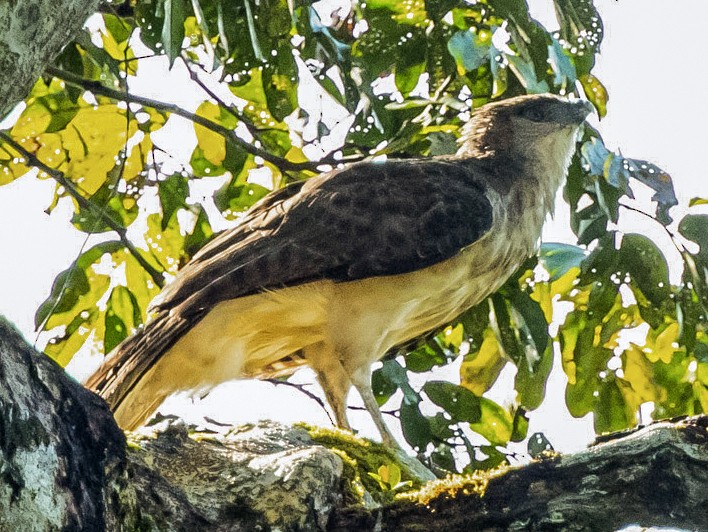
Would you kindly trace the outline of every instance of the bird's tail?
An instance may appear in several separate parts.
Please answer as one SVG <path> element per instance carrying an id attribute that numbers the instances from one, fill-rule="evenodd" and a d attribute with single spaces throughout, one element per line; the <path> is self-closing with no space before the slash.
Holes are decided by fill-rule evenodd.
<path id="1" fill-rule="evenodd" d="M 110 353 L 95 373 L 86 381 L 85 386 L 95 392 L 105 400 L 113 412 L 118 425 L 125 430 L 133 430 L 142 425 L 172 390 L 153 389 L 149 384 L 150 372 L 158 361 L 189 328 L 190 321 L 162 310 L 158 315 L 135 334 L 125 340 Z"/>

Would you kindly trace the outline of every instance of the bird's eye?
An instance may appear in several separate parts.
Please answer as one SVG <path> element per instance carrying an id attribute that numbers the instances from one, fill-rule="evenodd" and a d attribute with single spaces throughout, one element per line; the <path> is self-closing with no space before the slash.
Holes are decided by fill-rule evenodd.
<path id="1" fill-rule="evenodd" d="M 539 122 L 544 120 L 544 114 L 543 110 L 536 106 L 529 106 L 522 111 L 522 116 L 532 121 Z"/>

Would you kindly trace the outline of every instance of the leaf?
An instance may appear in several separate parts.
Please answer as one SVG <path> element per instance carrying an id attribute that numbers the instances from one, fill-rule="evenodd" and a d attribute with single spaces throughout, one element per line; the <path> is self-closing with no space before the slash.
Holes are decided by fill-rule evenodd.
<path id="1" fill-rule="evenodd" d="M 661 250 L 647 236 L 631 233 L 623 236 L 619 254 L 619 267 L 631 275 L 632 285 L 637 287 L 658 309 L 669 299 L 670 291 L 668 264 Z"/>
<path id="2" fill-rule="evenodd" d="M 678 202 L 670 175 L 657 166 L 644 160 L 625 158 L 623 168 L 625 175 L 634 178 L 655 191 L 652 200 L 658 203 L 657 217 L 660 222 L 665 225 L 669 224 L 672 220 L 667 211 L 672 207 L 678 204 Z"/>
<path id="3" fill-rule="evenodd" d="M 519 289 L 515 289 L 507 294 L 514 308 L 517 312 L 516 320 L 518 329 L 524 333 L 521 337 L 522 342 L 536 351 L 536 355 L 545 351 L 549 341 L 548 330 L 548 324 L 545 319 L 543 312 L 538 303 L 532 299 L 525 291 Z M 526 358 L 526 362 L 532 365 L 527 354 Z"/>
<path id="4" fill-rule="evenodd" d="M 666 396 L 666 392 L 655 380 L 653 365 L 643 351 L 636 344 L 632 344 L 621 355 L 623 365 L 624 379 L 631 387 L 643 403 L 644 402 L 653 401 L 657 402 L 665 400 Z"/>
<path id="5" fill-rule="evenodd" d="M 139 209 L 134 199 L 115 192 L 113 185 L 107 182 L 89 198 L 89 202 L 92 206 L 91 210 L 77 204 L 75 208 L 75 213 L 72 217 L 71 222 L 79 230 L 91 234 L 113 231 L 114 227 L 125 228 L 137 218 Z M 121 169 L 115 167 L 114 172 L 118 173 Z M 113 183 L 118 179 L 111 179 Z"/>
<path id="6" fill-rule="evenodd" d="M 604 118 L 607 113 L 607 105 L 609 98 L 607 90 L 601 82 L 594 76 L 590 74 L 586 74 L 579 79 L 587 98 L 595 107 L 600 118 Z"/>
<path id="7" fill-rule="evenodd" d="M 220 134 L 199 124 L 195 123 L 194 128 L 197 139 L 197 145 L 203 157 L 216 167 L 220 166 L 226 157 L 226 139 Z M 223 107 L 208 101 L 201 104 L 197 109 L 195 114 L 210 121 L 223 126 L 228 129 L 234 129 L 237 124 L 237 119 L 226 111 Z"/>
<path id="8" fill-rule="evenodd" d="M 119 344 L 132 333 L 141 322 L 141 314 L 135 297 L 130 290 L 123 286 L 116 286 L 112 290 L 108 300 L 105 316 L 104 352 L 109 353 Z"/>
<path id="9" fill-rule="evenodd" d="M 510 357 L 515 364 L 520 364 L 523 357 L 523 353 L 511 325 L 511 320 L 508 307 L 508 302 L 498 293 L 491 295 L 493 307 L 502 347 L 506 355 Z"/>
<path id="10" fill-rule="evenodd" d="M 598 398 L 598 404 L 594 413 L 594 426 L 596 433 L 601 434 L 619 431 L 626 429 L 635 425 L 637 420 L 635 408 L 627 402 L 619 381 L 615 379 L 612 379 L 600 388 Z"/>
<path id="11" fill-rule="evenodd" d="M 481 416 L 480 403 L 480 398 L 464 387 L 445 381 L 427 381 L 423 387 L 423 391 L 431 401 L 445 410 L 451 415 L 454 421 L 460 421 L 472 423 L 479 421 Z"/>
<path id="12" fill-rule="evenodd" d="M 689 207 L 697 206 L 702 205 L 708 205 L 708 198 L 695 197 L 690 199 L 689 203 Z"/>
<path id="13" fill-rule="evenodd" d="M 536 432 L 529 439 L 528 443 L 527 448 L 529 455 L 533 458 L 537 458 L 546 452 L 554 450 L 553 446 L 544 434 L 540 432 Z"/>
<path id="14" fill-rule="evenodd" d="M 575 47 L 573 55 L 575 64 L 579 74 L 583 75 L 589 73 L 595 64 L 595 55 L 598 51 L 603 37 L 603 24 L 593 0 L 553 0 L 556 13 L 556 17 L 559 22 L 561 39 Z"/>
<path id="15" fill-rule="evenodd" d="M 184 36 L 184 23 L 186 16 L 186 0 L 164 0 L 164 19 L 162 28 L 161 37 L 163 48 L 169 59 L 169 64 L 171 68 L 176 58 L 180 55 Z"/>
<path id="16" fill-rule="evenodd" d="M 402 404 L 399 412 L 402 431 L 406 440 L 414 450 L 424 450 L 433 439 L 433 435 L 430 428 L 428 419 L 422 415 L 419 409 L 418 402 L 410 404 L 404 401 Z"/>
<path id="17" fill-rule="evenodd" d="M 555 75 L 554 84 L 558 87 L 566 87 L 575 83 L 577 76 L 575 66 L 569 54 L 561 46 L 557 39 L 552 38 L 551 43 L 548 47 L 549 62 Z"/>
<path id="18" fill-rule="evenodd" d="M 448 50 L 456 62 L 460 73 L 470 72 L 475 70 L 489 59 L 489 48 L 491 41 L 491 36 L 486 39 L 481 39 L 477 33 L 470 31 L 456 32 L 449 40 L 447 46 Z"/>
<path id="19" fill-rule="evenodd" d="M 704 268 L 708 268 L 708 215 L 704 214 L 689 214 L 684 217 L 679 224 L 679 232 L 688 239 L 698 244 L 700 250 L 694 256 L 702 263 Z"/>
<path id="20" fill-rule="evenodd" d="M 443 366 L 448 362 L 448 358 L 435 339 L 432 339 L 425 344 L 406 354 L 405 359 L 406 369 L 417 373 L 421 373 L 429 371 L 436 366 Z"/>
<path id="21" fill-rule="evenodd" d="M 505 445 L 510 441 L 513 431 L 513 419 L 508 411 L 496 403 L 482 396 L 479 400 L 481 408 L 481 416 L 478 422 L 474 423 L 470 423 L 470 429 L 484 437 L 493 445 Z"/>
<path id="22" fill-rule="evenodd" d="M 184 242 L 184 251 L 187 256 L 191 257 L 209 241 L 213 235 L 213 231 L 210 224 L 208 217 L 204 208 L 200 205 L 198 208 L 197 215 L 194 225 L 185 237 Z"/>
<path id="23" fill-rule="evenodd" d="M 79 351 L 88 340 L 93 329 L 92 325 L 96 320 L 99 313 L 96 308 L 89 308 L 81 311 L 67 324 L 63 333 L 50 339 L 44 350 L 45 354 L 51 358 L 61 366 L 64 367 L 69 363 L 76 352 Z"/>
<path id="24" fill-rule="evenodd" d="M 460 377 L 461 385 L 475 394 L 479 396 L 488 390 L 496 381 L 502 369 L 506 366 L 507 360 L 505 359 L 492 329 L 489 328 L 485 330 L 483 342 L 478 352 L 466 355 L 460 367 Z"/>
<path id="25" fill-rule="evenodd" d="M 97 245 L 84 252 L 70 267 L 59 274 L 53 284 L 50 296 L 40 306 L 35 315 L 35 325 L 38 330 L 46 322 L 47 329 L 60 325 L 67 320 L 62 315 L 73 311 L 72 317 L 78 313 L 77 307 L 81 309 L 92 308 L 105 292 L 109 285 L 109 276 L 97 273 L 90 267 L 95 263 L 106 253 L 112 253 L 122 248 L 122 243 L 115 241 L 109 241 Z"/>
<path id="26" fill-rule="evenodd" d="M 187 178 L 179 173 L 175 173 L 158 183 L 158 195 L 162 211 L 162 218 L 161 227 L 163 232 L 175 214 L 178 210 L 187 207 L 186 200 L 189 194 L 189 188 Z"/>
<path id="27" fill-rule="evenodd" d="M 518 403 L 527 409 L 531 410 L 539 407 L 545 398 L 546 389 L 546 385 L 552 369 L 554 358 L 552 345 L 549 345 L 546 350 L 540 353 L 539 358 L 534 364 L 522 364 L 517 367 L 517 371 L 514 383 L 514 387 L 518 394 Z"/>
<path id="28" fill-rule="evenodd" d="M 579 268 L 581 263 L 587 255 L 585 249 L 572 245 L 560 243 L 542 243 L 540 251 L 540 261 L 550 276 L 549 282 L 553 282 L 559 279 L 563 276 L 572 268 Z"/>

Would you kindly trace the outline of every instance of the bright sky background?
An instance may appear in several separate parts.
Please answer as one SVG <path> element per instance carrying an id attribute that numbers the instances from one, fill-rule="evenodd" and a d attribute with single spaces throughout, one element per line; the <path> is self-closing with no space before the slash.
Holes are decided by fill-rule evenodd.
<path id="1" fill-rule="evenodd" d="M 705 168 L 700 162 L 708 144 L 708 100 L 704 97 L 708 86 L 708 69 L 702 54 L 704 25 L 708 17 L 708 2 L 704 0 L 675 0 L 669 4 L 661 0 L 596 0 L 605 25 L 605 37 L 595 73 L 608 88 L 610 95 L 608 117 L 598 125 L 608 147 L 621 149 L 626 156 L 651 160 L 673 176 L 680 202 L 685 205 L 694 196 L 708 196 Z M 30 341 L 34 341 L 33 318 L 35 310 L 48 294 L 53 280 L 79 253 L 84 237 L 69 226 L 67 209 L 58 209 L 49 217 L 43 212 L 51 200 L 53 184 L 25 176 L 0 190 L 0 312 L 16 325 Z M 285 387 L 256 382 L 241 381 L 223 386 L 198 405 L 184 399 L 172 401 L 172 405 L 197 422 L 204 414 L 224 422 L 244 422 L 267 418 L 289 423 L 305 419 L 314 423 L 329 424 L 326 415 L 310 399 Z M 563 396 L 565 378 L 559 370 L 551 375 L 547 401 L 532 415 L 530 432 L 543 431 L 558 450 L 570 451 L 582 448 L 592 437 L 590 420 L 573 420 L 565 411 Z M 550 0 L 530 0 L 532 13 L 549 28 L 556 27 Z M 544 240 L 568 239 L 567 214 L 561 209 L 554 224 L 546 229 Z M 367 414 L 354 411 L 349 414 L 352 424 L 367 434 L 374 434 Z M 305 382 L 312 378 L 306 373 L 296 380 Z M 161 89 L 157 87 L 151 96 L 159 98 Z M 140 94 L 150 96 L 147 92 L 133 86 Z M 504 399 L 503 391 L 495 398 Z"/>

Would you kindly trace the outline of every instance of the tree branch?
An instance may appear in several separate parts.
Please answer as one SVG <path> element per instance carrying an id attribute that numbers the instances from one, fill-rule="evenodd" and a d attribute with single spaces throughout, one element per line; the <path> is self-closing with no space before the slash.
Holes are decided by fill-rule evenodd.
<path id="1" fill-rule="evenodd" d="M 157 286 L 163 287 L 165 281 L 163 275 L 149 263 L 128 239 L 126 229 L 118 224 L 100 208 L 92 203 L 81 194 L 72 181 L 61 172 L 48 166 L 4 132 L 0 132 L 0 138 L 24 157 L 29 165 L 37 168 L 47 174 L 66 189 L 69 194 L 76 200 L 80 207 L 92 212 L 102 220 L 118 235 L 120 240 L 129 252 L 148 273 Z"/>
<path id="2" fill-rule="evenodd" d="M 44 72 L 68 83 L 109 98 L 138 104 L 180 116 L 189 120 L 224 137 L 228 141 L 253 155 L 258 156 L 276 166 L 282 171 L 293 170 L 309 170 L 316 171 L 321 162 L 308 162 L 296 163 L 274 155 L 263 149 L 256 147 L 237 136 L 234 131 L 228 129 L 217 123 L 174 105 L 133 94 L 126 94 L 120 91 L 104 86 L 100 82 L 86 79 L 69 72 L 50 66 Z"/>

